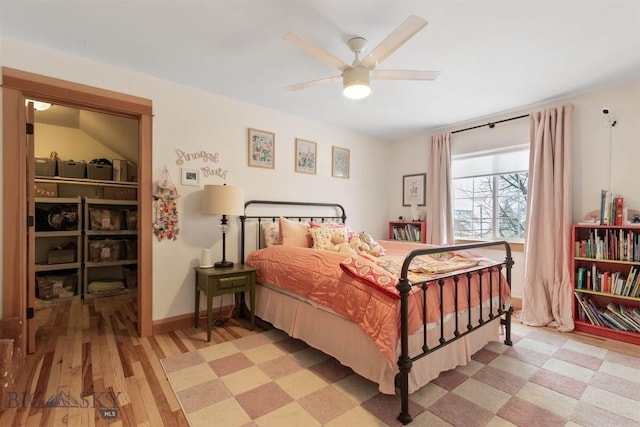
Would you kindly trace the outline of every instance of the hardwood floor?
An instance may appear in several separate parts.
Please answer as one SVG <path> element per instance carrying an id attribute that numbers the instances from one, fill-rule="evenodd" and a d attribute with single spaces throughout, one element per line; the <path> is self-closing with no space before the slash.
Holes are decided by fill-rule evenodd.
<path id="1" fill-rule="evenodd" d="M 139 425 L 160 426 L 188 426 L 187 422 L 161 367 L 160 359 L 262 331 L 258 326 L 254 332 L 248 329 L 249 322 L 242 319 L 230 319 L 221 327 L 213 328 L 211 343 L 206 343 L 206 331 L 192 328 L 143 338 L 136 337 L 136 303 L 131 295 L 64 302 L 36 312 L 36 320 L 38 324 L 36 353 L 27 356 L 17 380 L 16 390 L 9 402 L 9 408 L 0 415 L 0 426 L 135 426 Z M 118 414 L 109 413 L 115 396 Z M 51 398 L 57 399 L 53 406 L 46 406 Z"/>
<path id="2" fill-rule="evenodd" d="M 132 295 L 116 296 L 61 303 L 37 312 L 36 317 L 39 327 L 37 334 L 38 352 L 27 357 L 20 372 L 10 406 L 0 417 L 0 426 L 132 426 L 137 425 L 160 426 L 188 426 L 187 421 L 165 376 L 159 360 L 167 357 L 263 331 L 258 325 L 254 331 L 248 330 L 249 322 L 243 319 L 229 319 L 224 326 L 213 328 L 211 343 L 207 343 L 205 330 L 191 328 L 144 338 L 136 337 L 136 305 Z M 632 355 L 637 355 L 638 346 L 579 334 L 570 334 L 571 338 Z M 118 414 L 109 413 L 115 398 Z M 57 399 L 52 407 L 46 405 L 51 398 Z"/>

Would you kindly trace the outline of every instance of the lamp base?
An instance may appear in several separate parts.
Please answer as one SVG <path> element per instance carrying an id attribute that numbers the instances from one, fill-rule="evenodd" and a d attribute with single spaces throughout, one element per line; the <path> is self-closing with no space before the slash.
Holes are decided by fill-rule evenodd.
<path id="1" fill-rule="evenodd" d="M 216 268 L 228 268 L 233 267 L 234 263 L 230 261 L 221 261 L 214 263 L 213 267 Z"/>

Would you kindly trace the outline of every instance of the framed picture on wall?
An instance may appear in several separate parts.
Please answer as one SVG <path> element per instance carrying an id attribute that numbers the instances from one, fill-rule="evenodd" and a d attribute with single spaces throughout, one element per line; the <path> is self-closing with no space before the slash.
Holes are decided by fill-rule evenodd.
<path id="1" fill-rule="evenodd" d="M 296 138 L 295 143 L 295 171 L 301 173 L 316 174 L 317 153 L 316 149 L 317 145 L 315 142 Z"/>
<path id="2" fill-rule="evenodd" d="M 199 186 L 199 171 L 194 169 L 182 168 L 181 171 L 182 172 L 181 177 L 181 184 L 187 186 Z"/>
<path id="3" fill-rule="evenodd" d="M 342 178 L 349 178 L 350 170 L 350 150 L 348 149 L 335 146 L 332 146 L 332 176 Z"/>
<path id="4" fill-rule="evenodd" d="M 248 166 L 255 167 L 269 168 L 273 169 L 275 164 L 275 137 L 274 133 L 262 130 L 248 128 Z"/>
<path id="5" fill-rule="evenodd" d="M 425 198 L 426 182 L 426 174 L 416 174 L 412 175 L 403 175 L 403 206 L 410 206 L 413 204 L 420 206 L 425 206 L 426 204 Z"/>

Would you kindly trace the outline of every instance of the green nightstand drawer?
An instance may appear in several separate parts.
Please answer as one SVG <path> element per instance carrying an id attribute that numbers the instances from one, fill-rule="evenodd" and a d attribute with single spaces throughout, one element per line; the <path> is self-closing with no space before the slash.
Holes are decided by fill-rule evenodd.
<path id="1" fill-rule="evenodd" d="M 244 292 L 249 292 L 250 304 L 250 311 L 248 312 L 251 322 L 251 330 L 255 325 L 255 317 L 253 312 L 255 305 L 255 276 L 256 272 L 254 268 L 236 263 L 232 267 L 226 268 L 206 268 L 196 267 L 194 328 L 199 328 L 200 310 L 200 295 L 202 291 L 206 294 L 207 310 L 207 342 L 211 342 L 212 312 L 212 302 L 213 298 L 228 294 L 235 294 L 235 304 L 238 304 L 239 310 L 235 313 L 239 316 L 243 314 L 247 315 L 246 308 L 244 305 Z"/>
<path id="2" fill-rule="evenodd" d="M 219 278 L 218 290 L 232 290 L 236 289 L 240 290 L 245 288 L 248 289 L 250 283 L 249 276 L 235 276 L 237 277 Z"/>

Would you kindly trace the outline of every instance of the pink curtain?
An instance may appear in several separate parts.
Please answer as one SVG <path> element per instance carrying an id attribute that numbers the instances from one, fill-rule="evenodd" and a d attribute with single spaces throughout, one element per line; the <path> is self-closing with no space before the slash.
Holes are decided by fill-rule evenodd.
<path id="1" fill-rule="evenodd" d="M 526 230 L 524 292 L 521 321 L 527 325 L 540 326 L 552 325 L 563 331 L 573 330 L 572 308 L 573 294 L 573 286 L 570 276 L 571 255 L 572 195 L 572 120 L 573 106 L 569 104 L 556 108 L 550 108 L 530 115 L 530 153 L 527 208 L 528 217 Z"/>
<path id="2" fill-rule="evenodd" d="M 426 243 L 440 245 L 454 243 L 452 197 L 451 184 L 452 180 L 451 173 L 451 162 L 450 133 L 432 136 L 427 183 L 426 222 L 427 222 Z"/>

